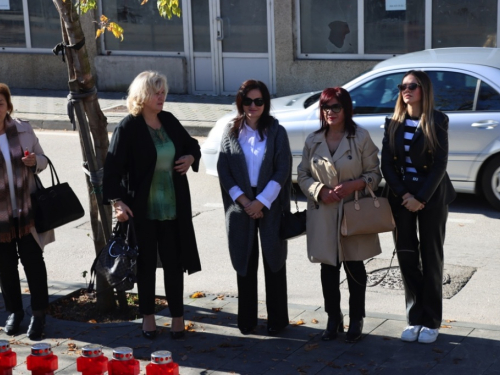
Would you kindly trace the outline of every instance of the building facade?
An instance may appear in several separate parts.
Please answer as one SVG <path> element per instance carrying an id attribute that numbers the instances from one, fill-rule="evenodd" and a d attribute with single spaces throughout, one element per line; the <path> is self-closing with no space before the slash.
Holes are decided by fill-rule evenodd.
<path id="1" fill-rule="evenodd" d="M 429 48 L 468 46 L 497 46 L 496 37 L 499 30 L 499 0 L 219 0 L 180 0 L 183 17 L 166 20 L 157 15 L 156 2 L 152 0 L 141 6 L 141 0 L 99 0 L 99 11 L 83 15 L 81 19 L 86 37 L 86 43 L 99 91 L 125 91 L 133 78 L 141 71 L 151 69 L 166 73 L 169 82 L 170 92 L 215 95 L 233 95 L 243 80 L 250 78 L 259 79 L 267 83 L 272 93 L 279 96 L 339 85 L 369 69 L 379 61 L 397 55 Z M 52 48 L 62 40 L 58 14 L 51 0 L 0 0 L 0 80 L 16 88 L 67 89 L 67 71 L 60 58 L 53 55 Z M 124 41 L 117 40 L 110 32 L 95 40 L 96 21 L 102 13 L 125 28 Z"/>

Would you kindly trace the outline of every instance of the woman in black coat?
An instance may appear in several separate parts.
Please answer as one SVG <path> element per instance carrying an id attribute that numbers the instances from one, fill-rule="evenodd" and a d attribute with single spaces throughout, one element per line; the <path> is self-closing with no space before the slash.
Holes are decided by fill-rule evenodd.
<path id="1" fill-rule="evenodd" d="M 396 223 L 396 249 L 405 289 L 406 305 L 408 325 L 400 336 L 403 341 L 426 343 L 433 343 L 438 335 L 442 317 L 442 296 L 443 252 L 448 206 L 456 196 L 446 171 L 448 156 L 448 116 L 434 109 L 432 84 L 427 74 L 421 71 L 408 71 L 399 87 L 400 92 L 393 116 L 386 121 L 382 152 L 381 169 L 390 189 L 389 198 Z"/>
<path id="2" fill-rule="evenodd" d="M 145 337 L 153 339 L 156 335 L 156 327 L 154 314 L 157 253 L 162 261 L 166 297 L 172 317 L 171 334 L 174 339 L 184 336 L 183 303 L 183 274 L 186 270 L 190 274 L 201 270 L 200 263 L 192 220 L 190 191 L 186 174 L 190 167 L 197 173 L 201 154 L 197 140 L 193 139 L 172 114 L 162 111 L 167 92 L 166 77 L 156 72 L 147 71 L 138 75 L 130 85 L 127 105 L 130 114 L 124 118 L 114 131 L 105 164 L 103 185 L 104 203 L 112 204 L 118 221 L 127 221 L 131 215 L 135 223 L 139 249 L 137 277 L 138 281 L 139 309 L 143 316 L 142 332 Z"/>

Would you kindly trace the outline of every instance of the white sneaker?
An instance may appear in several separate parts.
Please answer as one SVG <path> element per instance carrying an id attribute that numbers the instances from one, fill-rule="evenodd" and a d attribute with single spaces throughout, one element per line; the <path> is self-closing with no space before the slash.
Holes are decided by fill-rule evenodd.
<path id="1" fill-rule="evenodd" d="M 408 342 L 412 342 L 416 341 L 419 337 L 419 332 L 421 331 L 422 327 L 423 326 L 419 325 L 411 326 L 411 325 L 406 327 L 403 331 L 401 335 L 401 340 L 404 341 Z"/>
<path id="2" fill-rule="evenodd" d="M 439 334 L 439 329 L 431 329 L 423 326 L 418 337 L 418 342 L 421 343 L 431 343 L 435 342 Z"/>

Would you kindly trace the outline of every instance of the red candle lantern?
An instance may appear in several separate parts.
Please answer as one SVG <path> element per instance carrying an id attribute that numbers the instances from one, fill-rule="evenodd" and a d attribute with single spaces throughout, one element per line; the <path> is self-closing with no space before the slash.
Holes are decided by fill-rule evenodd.
<path id="1" fill-rule="evenodd" d="M 31 346 L 31 353 L 27 358 L 27 369 L 32 372 L 32 375 L 53 375 L 54 371 L 58 369 L 58 357 L 52 353 L 51 345 L 47 343 L 38 343 Z"/>
<path id="2" fill-rule="evenodd" d="M 107 371 L 108 363 L 108 358 L 103 355 L 101 347 L 98 345 L 87 345 L 82 348 L 82 354 L 77 360 L 77 371 L 82 373 L 82 375 L 103 375 Z"/>
<path id="3" fill-rule="evenodd" d="M 118 347 L 113 350 L 113 358 L 108 363 L 108 371 L 109 375 L 139 375 L 140 371 L 140 365 L 138 360 L 134 359 L 133 354 L 133 350 L 128 347 Z"/>
<path id="4" fill-rule="evenodd" d="M 17 362 L 17 357 L 16 353 L 12 351 L 9 342 L 4 340 L 0 340 L 0 375 L 12 375 L 12 368 L 16 366 Z"/>
<path id="5" fill-rule="evenodd" d="M 146 375 L 179 375 L 179 365 L 173 361 L 171 351 L 157 351 L 151 354 L 151 363 L 146 366 Z"/>

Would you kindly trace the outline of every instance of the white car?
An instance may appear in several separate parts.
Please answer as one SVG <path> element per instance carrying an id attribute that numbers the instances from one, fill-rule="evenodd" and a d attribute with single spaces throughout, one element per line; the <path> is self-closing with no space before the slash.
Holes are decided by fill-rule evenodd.
<path id="1" fill-rule="evenodd" d="M 353 101 L 355 122 L 369 131 L 374 142 L 381 150 L 385 118 L 391 115 L 399 92 L 397 87 L 406 71 L 413 69 L 424 70 L 430 77 L 433 83 L 436 108 L 446 113 L 450 120 L 448 173 L 457 192 L 466 193 L 482 193 L 494 208 L 500 209 L 500 50 L 496 48 L 447 48 L 426 50 L 399 56 L 380 62 L 369 71 L 342 86 L 349 91 Z M 272 99 L 271 112 L 287 130 L 293 156 L 293 180 L 297 178 L 297 167 L 300 161 L 306 136 L 319 128 L 319 91 Z M 225 125 L 235 116 L 235 112 L 226 115 L 219 119 L 202 147 L 202 156 L 207 172 L 212 175 L 217 175 L 216 167 L 222 134 Z"/>

